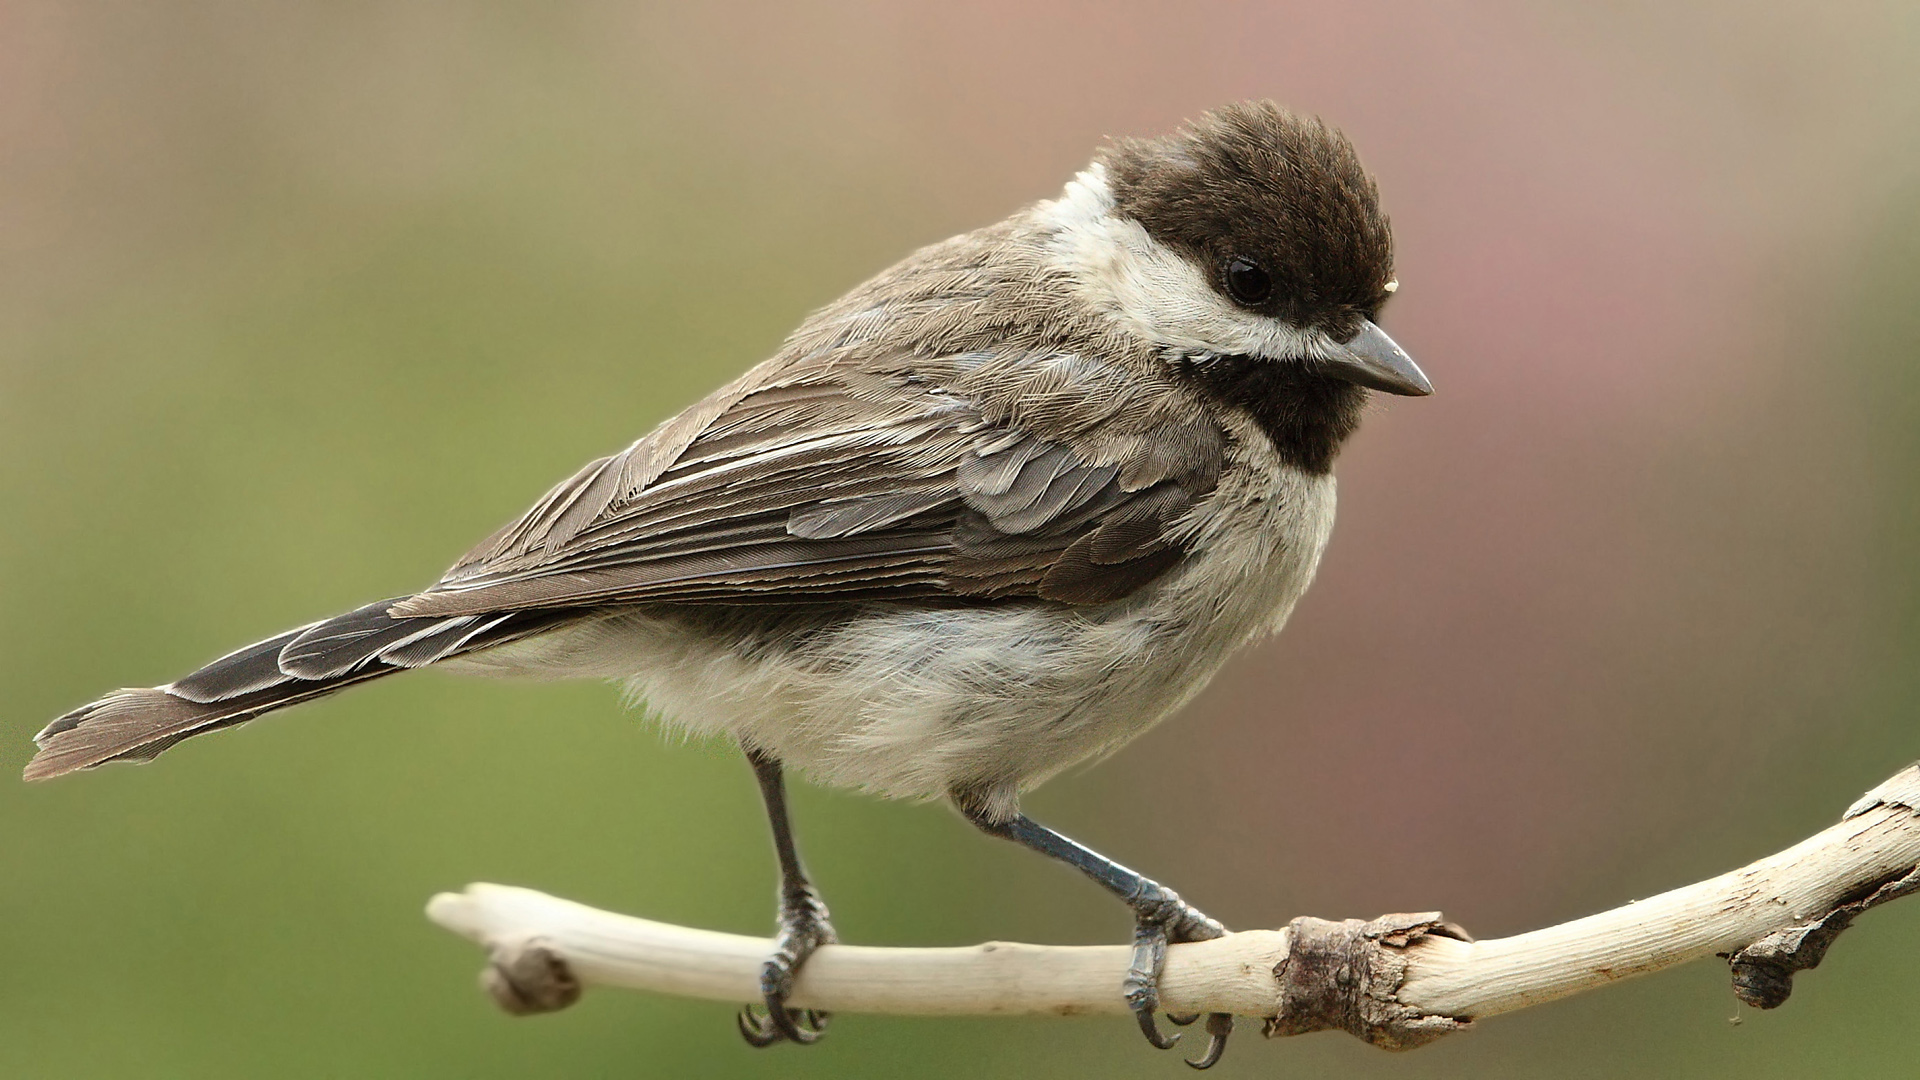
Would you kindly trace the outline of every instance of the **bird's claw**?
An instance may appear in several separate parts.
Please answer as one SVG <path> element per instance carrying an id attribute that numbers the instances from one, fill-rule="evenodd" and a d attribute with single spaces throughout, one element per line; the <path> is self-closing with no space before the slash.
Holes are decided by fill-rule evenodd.
<path id="1" fill-rule="evenodd" d="M 812 1009 L 795 1009 L 777 1005 L 769 1001 L 765 1006 L 745 1005 L 735 1019 L 742 1037 L 752 1047 L 763 1048 L 781 1041 L 790 1041 L 803 1045 L 815 1043 L 824 1033 L 830 1013 Z"/>
<path id="2" fill-rule="evenodd" d="M 1206 1030 L 1209 1036 L 1209 1042 L 1206 1050 L 1199 1059 L 1187 1059 L 1185 1063 L 1196 1070 L 1205 1070 L 1210 1068 L 1221 1059 L 1234 1026 L 1234 1018 L 1231 1013 L 1207 1013 Z"/>
<path id="3" fill-rule="evenodd" d="M 1145 1038 L 1155 1047 L 1162 1050 L 1170 1049 L 1180 1041 L 1181 1033 L 1164 1035 L 1158 1029 L 1152 1009 L 1140 1009 L 1136 1007 L 1135 1012 L 1136 1019 Z"/>
<path id="4" fill-rule="evenodd" d="M 741 1035 L 748 1044 L 760 1049 L 785 1040 L 804 1046 L 816 1042 L 824 1033 L 831 1014 L 825 1010 L 789 1008 L 786 1004 L 799 969 L 819 946 L 837 941 L 825 905 L 811 888 L 783 895 L 774 952 L 762 965 L 760 984 L 764 1004 L 745 1006 L 736 1018 Z"/>
<path id="5" fill-rule="evenodd" d="M 1180 1040 L 1180 1033 L 1162 1034 L 1154 1017 L 1158 1004 L 1158 987 L 1169 945 L 1221 937 L 1226 933 L 1224 926 L 1183 902 L 1172 890 L 1160 889 L 1133 902 L 1136 920 L 1133 960 L 1123 984 L 1123 993 L 1146 1039 L 1158 1049 L 1170 1049 Z M 1233 1016 L 1227 1013 L 1211 1013 L 1206 1016 L 1209 1045 L 1203 1055 L 1186 1063 L 1197 1069 L 1207 1069 L 1219 1061 L 1233 1027 Z M 1168 1020 L 1181 1027 L 1198 1020 L 1198 1014 L 1183 1016 L 1168 1014 Z"/>

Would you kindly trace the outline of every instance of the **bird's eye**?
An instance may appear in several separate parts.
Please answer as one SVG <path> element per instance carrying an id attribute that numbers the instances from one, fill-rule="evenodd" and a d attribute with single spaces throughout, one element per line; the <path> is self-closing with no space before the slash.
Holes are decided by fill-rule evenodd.
<path id="1" fill-rule="evenodd" d="M 1264 302 L 1271 295 L 1271 281 L 1267 272 L 1256 263 L 1241 257 L 1235 257 L 1227 264 L 1225 277 L 1228 289 L 1234 299 L 1244 305 L 1252 306 Z"/>

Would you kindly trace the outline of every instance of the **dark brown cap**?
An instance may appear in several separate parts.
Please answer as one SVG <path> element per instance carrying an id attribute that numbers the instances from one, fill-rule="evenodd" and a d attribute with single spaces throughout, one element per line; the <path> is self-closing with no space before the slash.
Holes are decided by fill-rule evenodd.
<path id="1" fill-rule="evenodd" d="M 1271 278 L 1271 294 L 1259 304 L 1235 302 L 1303 326 L 1316 326 L 1340 341 L 1379 310 L 1393 278 L 1390 229 L 1378 203 L 1377 190 L 1345 136 L 1316 118 L 1297 116 L 1268 101 L 1228 105 L 1165 137 L 1120 140 L 1100 153 L 1119 212 L 1139 222 L 1157 240 L 1181 251 L 1205 267 L 1213 286 L 1231 299 L 1225 272 L 1234 259 L 1251 260 Z"/>

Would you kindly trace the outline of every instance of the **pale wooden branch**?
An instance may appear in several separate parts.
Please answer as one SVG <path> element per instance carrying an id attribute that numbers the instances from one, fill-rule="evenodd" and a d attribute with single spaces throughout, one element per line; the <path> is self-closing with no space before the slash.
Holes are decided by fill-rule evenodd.
<path id="1" fill-rule="evenodd" d="M 1337 1028 L 1393 1049 L 1417 1045 L 1483 1017 L 1520 1009 L 1709 955 L 1729 957 L 1736 995 L 1763 1009 L 1785 1001 L 1794 972 L 1815 966 L 1833 940 L 1861 910 L 1920 889 L 1920 766 L 1911 766 L 1868 793 L 1838 823 L 1793 847 L 1727 874 L 1578 920 L 1503 939 L 1474 942 L 1432 913 L 1336 923 L 1301 917 L 1282 930 L 1253 930 L 1169 950 L 1161 1004 L 1174 1013 L 1227 1012 L 1266 1020 L 1269 1035 Z M 756 1000 L 759 967 L 772 944 L 764 939 L 673 926 L 602 911 L 523 888 L 475 883 L 461 893 L 436 895 L 427 908 L 430 919 L 488 948 L 491 960 L 482 980 L 502 1006 L 518 1014 L 570 1005 L 584 986 L 613 986 L 736 1002 Z M 1124 1013 L 1119 987 L 1130 957 L 1126 946 L 1069 947 L 990 943 L 964 948 L 823 947 L 803 968 L 792 999 L 795 1005 L 837 1011 L 915 1014 Z"/>

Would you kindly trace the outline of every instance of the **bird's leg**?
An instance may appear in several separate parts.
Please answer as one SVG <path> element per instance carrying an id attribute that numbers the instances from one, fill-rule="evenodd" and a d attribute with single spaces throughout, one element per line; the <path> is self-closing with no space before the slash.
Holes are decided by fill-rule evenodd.
<path id="1" fill-rule="evenodd" d="M 1153 1018 L 1158 1006 L 1158 985 L 1169 945 L 1222 937 L 1226 932 L 1222 925 L 1183 901 L 1175 892 L 1019 813 L 1001 819 L 990 814 L 983 800 L 967 792 L 955 792 L 953 800 L 967 820 L 991 835 L 1006 838 L 1078 869 L 1121 899 L 1134 912 L 1135 928 L 1132 963 L 1121 987 L 1146 1039 L 1161 1050 L 1172 1047 L 1180 1035 L 1162 1035 Z M 1202 1057 L 1187 1063 L 1201 1070 L 1218 1062 L 1234 1024 L 1232 1014 L 1213 1013 L 1206 1017 L 1210 1043 Z M 1190 1023 L 1198 1017 L 1169 1017 L 1177 1023 Z"/>
<path id="2" fill-rule="evenodd" d="M 825 1011 L 792 1009 L 785 1006 L 798 970 L 820 945 L 836 942 L 827 907 L 805 874 L 795 847 L 787 812 L 782 766 L 776 758 L 753 747 L 742 745 L 762 792 L 780 868 L 778 927 L 773 954 L 763 964 L 760 981 L 765 1010 L 763 1014 L 750 1005 L 738 1015 L 739 1030 L 750 1045 L 764 1047 L 783 1040 L 804 1044 L 815 1042 L 823 1033 L 829 1016 Z"/>

